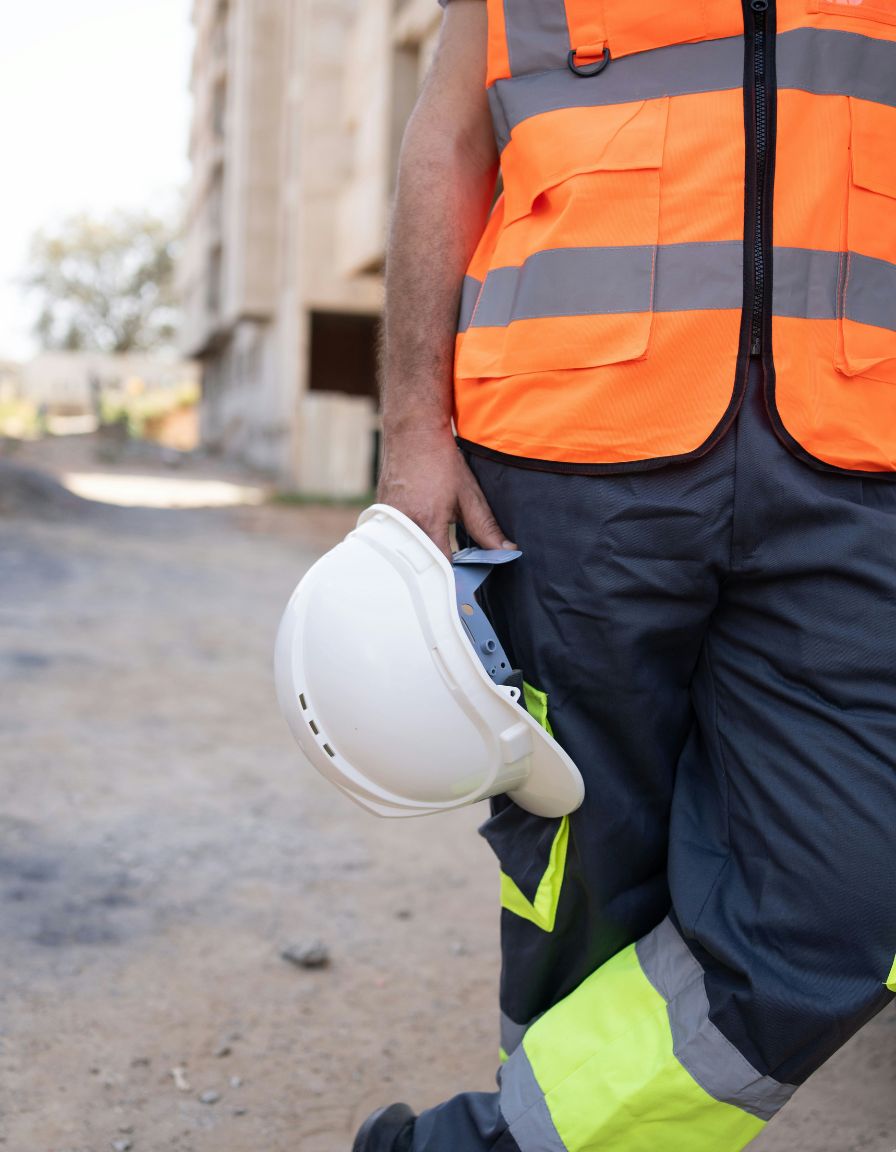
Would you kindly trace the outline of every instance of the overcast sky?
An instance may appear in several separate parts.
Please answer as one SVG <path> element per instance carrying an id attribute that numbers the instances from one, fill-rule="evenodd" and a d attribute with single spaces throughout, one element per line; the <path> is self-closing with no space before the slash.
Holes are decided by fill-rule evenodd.
<path id="1" fill-rule="evenodd" d="M 0 175 L 0 357 L 24 357 L 33 350 L 28 333 L 28 316 L 14 281 L 21 272 L 31 234 L 73 212 L 152 206 L 168 201 L 186 184 L 190 103 L 187 85 L 191 42 L 190 0 L 41 0 L 35 3 L 0 0 Z"/>

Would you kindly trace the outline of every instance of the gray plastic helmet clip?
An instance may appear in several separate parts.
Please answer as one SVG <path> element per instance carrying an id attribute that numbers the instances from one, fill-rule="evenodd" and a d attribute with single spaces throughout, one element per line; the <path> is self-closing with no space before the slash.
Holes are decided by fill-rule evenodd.
<path id="1" fill-rule="evenodd" d="M 517 702 L 525 708 L 522 673 L 512 666 L 488 617 L 476 599 L 476 593 L 496 566 L 512 562 L 522 555 L 521 551 L 505 550 L 489 550 L 470 547 L 455 553 L 452 558 L 458 612 L 463 626 L 484 669 L 495 684 L 516 689 L 518 693 Z"/>

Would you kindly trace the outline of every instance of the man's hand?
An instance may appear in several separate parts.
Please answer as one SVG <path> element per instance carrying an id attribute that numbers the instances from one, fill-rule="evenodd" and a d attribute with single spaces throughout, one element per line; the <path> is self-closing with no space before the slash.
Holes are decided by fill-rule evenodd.
<path id="1" fill-rule="evenodd" d="M 504 536 L 476 480 L 457 447 L 449 429 L 444 431 L 412 430 L 386 439 L 386 451 L 377 496 L 378 500 L 400 510 L 417 524 L 450 559 L 449 524 L 460 522 L 481 548 L 512 549 L 516 546 Z"/>

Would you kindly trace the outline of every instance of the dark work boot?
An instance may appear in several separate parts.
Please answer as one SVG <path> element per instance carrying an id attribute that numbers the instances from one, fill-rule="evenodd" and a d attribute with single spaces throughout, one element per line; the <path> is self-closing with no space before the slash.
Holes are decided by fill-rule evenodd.
<path id="1" fill-rule="evenodd" d="M 415 1114 L 406 1104 L 396 1103 L 373 1112 L 364 1122 L 357 1134 L 351 1152 L 409 1152 L 413 1135 Z"/>

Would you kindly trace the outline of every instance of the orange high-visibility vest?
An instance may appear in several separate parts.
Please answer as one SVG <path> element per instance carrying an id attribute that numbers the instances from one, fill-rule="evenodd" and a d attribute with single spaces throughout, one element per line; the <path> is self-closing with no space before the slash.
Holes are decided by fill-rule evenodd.
<path id="1" fill-rule="evenodd" d="M 489 0 L 488 93 L 500 153 L 503 188 L 468 270 L 462 293 L 455 365 L 455 420 L 460 443 L 473 451 L 551 470 L 597 472 L 653 467 L 706 452 L 730 426 L 743 394 L 750 354 L 764 356 L 768 407 L 777 432 L 793 451 L 815 465 L 876 474 L 896 471 L 896 0 L 700 0 Z"/>

